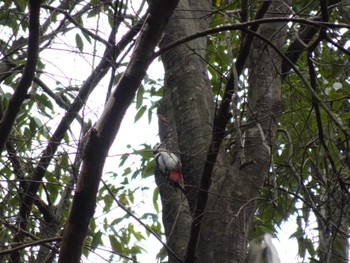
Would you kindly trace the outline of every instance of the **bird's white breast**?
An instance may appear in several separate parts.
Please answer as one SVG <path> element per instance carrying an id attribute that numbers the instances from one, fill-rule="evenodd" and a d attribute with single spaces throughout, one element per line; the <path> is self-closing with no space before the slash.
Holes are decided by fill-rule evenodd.
<path id="1" fill-rule="evenodd" d="M 157 154 L 159 154 L 158 160 L 158 164 L 161 171 L 163 172 L 176 170 L 178 166 L 179 162 L 179 160 L 177 156 L 175 154 L 167 152 L 168 151 L 161 151 Z"/>

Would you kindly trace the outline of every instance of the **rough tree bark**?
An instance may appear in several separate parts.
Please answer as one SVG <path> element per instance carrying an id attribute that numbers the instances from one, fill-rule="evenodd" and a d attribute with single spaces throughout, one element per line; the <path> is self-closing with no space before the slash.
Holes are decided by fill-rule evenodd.
<path id="1" fill-rule="evenodd" d="M 159 186 L 162 199 L 163 213 L 163 221 L 168 244 L 180 258 L 184 258 L 190 231 L 190 225 L 192 220 L 191 213 L 194 206 L 200 178 L 204 165 L 204 161 L 209 144 L 209 139 L 211 134 L 214 110 L 214 104 L 205 64 L 203 60 L 206 43 L 205 37 L 176 47 L 162 55 L 162 59 L 165 70 L 165 89 L 163 99 L 158 111 L 159 116 L 160 136 L 161 141 L 166 143 L 168 148 L 175 152 L 180 152 L 183 168 L 187 199 L 179 192 L 174 192 L 161 177 L 157 176 L 156 181 Z M 209 19 L 208 15 L 211 7 L 211 1 L 193 1 L 181 0 L 165 30 L 165 34 L 160 44 L 161 48 L 177 39 L 208 28 Z M 178 262 L 173 256 L 169 254 L 169 262 Z"/>
<path id="2" fill-rule="evenodd" d="M 253 215 L 256 210 L 255 203 L 268 170 L 272 143 L 277 129 L 278 115 L 282 112 L 281 89 L 281 79 L 280 75 L 282 63 L 281 57 L 265 43 L 255 39 L 249 54 L 247 67 L 249 72 L 248 89 L 247 124 L 242 129 L 242 138 L 231 151 L 238 153 L 232 165 L 227 168 L 226 173 L 217 173 L 213 179 L 212 191 L 221 195 L 216 196 L 210 194 L 202 229 L 198 252 L 198 261 L 203 262 L 208 262 L 215 259 L 221 262 L 242 262 L 245 257 L 246 248 L 252 226 Z M 283 40 L 284 24 L 275 23 L 261 25 L 258 33 L 267 38 L 277 47 L 282 47 Z M 287 14 L 286 3 L 272 1 L 265 17 L 275 14 Z"/>
<path id="3" fill-rule="evenodd" d="M 231 152 L 238 152 L 233 163 L 229 163 L 222 148 L 217 159 L 208 196 L 208 202 L 204 213 L 198 246 L 190 248 L 187 252 L 196 255 L 188 257 L 186 262 L 190 262 L 196 258 L 198 262 L 240 262 L 244 260 L 249 233 L 252 227 L 252 221 L 255 210 L 255 202 L 268 170 L 272 143 L 277 129 L 278 115 L 282 112 L 281 89 L 281 74 L 282 60 L 269 46 L 259 40 L 255 40 L 250 53 L 248 67 L 250 77 L 249 82 L 247 124 L 240 128 L 244 142 L 238 142 Z M 165 69 L 165 92 L 161 107 L 159 109 L 160 116 L 159 120 L 161 140 L 166 141 L 172 150 L 178 150 L 181 154 L 187 194 L 185 199 L 178 196 L 182 194 L 162 190 L 162 184 L 160 188 L 164 208 L 163 219 L 169 246 L 182 258 L 184 254 L 184 244 L 188 237 L 189 210 L 183 210 L 178 214 L 176 208 L 188 201 L 191 213 L 196 206 L 198 188 L 211 138 L 214 118 L 214 98 L 210 90 L 201 48 L 205 47 L 207 41 L 203 38 L 171 50 L 162 56 Z M 165 36 L 162 43 L 166 44 L 174 38 L 178 38 L 190 33 L 200 26 L 197 20 L 193 19 L 190 27 L 188 21 L 189 16 L 196 17 L 189 10 L 197 10 L 190 1 L 182 0 L 179 6 L 179 10 L 169 23 Z M 276 46 L 281 47 L 283 40 L 284 24 L 274 23 L 262 26 L 259 33 L 270 40 Z M 287 14 L 286 3 L 272 2 L 269 11 L 273 14 Z M 207 9 L 203 7 L 199 10 L 210 10 L 207 1 L 200 1 Z M 168 198 L 177 194 L 177 198 L 172 199 Z M 181 228 L 183 232 L 171 230 Z M 170 257 L 170 262 L 176 262 Z M 186 10 L 183 14 L 180 10 Z"/>

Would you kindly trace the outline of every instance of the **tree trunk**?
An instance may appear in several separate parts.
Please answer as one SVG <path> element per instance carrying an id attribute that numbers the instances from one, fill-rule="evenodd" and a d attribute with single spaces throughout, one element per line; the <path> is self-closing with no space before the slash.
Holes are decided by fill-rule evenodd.
<path id="1" fill-rule="evenodd" d="M 209 144 L 208 140 L 211 136 L 214 108 L 213 98 L 207 73 L 206 64 L 203 59 L 205 54 L 204 50 L 206 46 L 206 38 L 200 38 L 172 49 L 161 56 L 165 70 L 165 87 L 164 102 L 172 105 L 167 105 L 172 111 L 174 120 L 172 128 L 176 132 L 178 148 L 182 154 L 183 170 L 188 193 L 189 203 L 192 209 L 196 194 L 196 186 L 198 186 L 204 163 L 203 164 Z M 200 18 L 206 12 L 191 12 L 190 10 L 210 10 L 211 1 L 206 0 L 193 4 L 186 0 L 180 1 L 177 9 L 166 28 L 164 36 L 160 45 L 161 47 L 181 37 L 190 35 L 208 27 L 208 20 L 193 19 L 194 18 Z M 187 21 L 191 18 L 191 24 Z M 166 137 L 161 140 L 169 140 Z M 196 5 L 201 5 L 199 9 Z"/>
<path id="2" fill-rule="evenodd" d="M 239 153 L 233 163 L 229 164 L 225 157 L 223 148 L 220 152 L 214 173 L 202 224 L 196 255 L 198 262 L 243 262 L 245 256 L 247 243 L 252 225 L 253 216 L 256 209 L 255 202 L 268 170 L 272 143 L 277 129 L 278 115 L 282 112 L 281 89 L 281 79 L 280 75 L 282 60 L 273 49 L 261 40 L 255 40 L 249 59 L 249 82 L 247 124 L 240 128 L 244 137 L 244 142 L 237 143 L 236 148 L 231 151 Z M 188 211 L 184 210 L 176 217 L 176 208 L 187 201 L 192 212 L 194 207 L 200 178 L 204 166 L 204 162 L 210 143 L 213 122 L 214 104 L 214 99 L 210 89 L 202 51 L 206 44 L 206 40 L 201 38 L 171 50 L 162 56 L 165 69 L 165 90 L 162 105 L 159 109 L 160 117 L 160 130 L 161 140 L 167 142 L 172 151 L 180 151 L 188 200 L 181 199 L 180 193 L 172 192 L 161 193 L 164 208 L 163 219 L 169 244 L 183 258 L 183 250 L 176 247 L 176 243 L 180 242 L 183 249 L 184 240 L 188 239 L 187 231 L 190 220 Z M 168 25 L 162 44 L 166 44 L 177 38 L 194 33 L 199 27 L 198 21 L 194 19 L 190 22 L 185 18 L 194 17 L 193 13 L 177 11 Z M 269 40 L 278 47 L 282 46 L 284 29 L 281 24 L 275 23 L 264 25 L 259 33 Z M 286 14 L 285 4 L 274 2 L 270 8 L 272 15 L 276 12 Z M 188 1 L 180 1 L 179 10 L 195 10 Z M 171 231 L 176 223 L 181 225 L 182 233 Z M 177 201 L 173 203 L 169 195 L 177 195 Z M 168 214 L 173 209 L 173 215 Z M 170 262 L 176 262 L 170 257 Z M 206 10 L 203 6 L 200 10 Z"/>
<path id="3" fill-rule="evenodd" d="M 200 178 L 204 165 L 203 161 L 209 146 L 213 119 L 214 105 L 205 63 L 203 59 L 206 45 L 206 38 L 201 38 L 172 49 L 161 56 L 165 70 L 165 86 L 164 97 L 158 110 L 159 118 L 160 137 L 162 142 L 166 142 L 168 148 L 174 152 L 180 153 L 186 191 L 186 197 L 179 191 L 175 192 L 162 178 L 156 176 L 161 195 L 163 210 L 163 220 L 168 244 L 180 258 L 184 258 L 192 220 L 191 213 L 194 206 Z M 211 7 L 211 0 L 193 1 L 181 0 L 165 30 L 165 34 L 160 44 L 160 48 L 177 39 L 208 28 L 209 19 L 198 19 L 207 15 Z M 173 256 L 169 254 L 169 262 L 178 262 Z"/>
<path id="4" fill-rule="evenodd" d="M 84 241 L 87 233 L 89 222 L 94 213 L 96 202 L 96 197 L 105 161 L 110 147 L 119 129 L 125 113 L 131 103 L 142 80 L 146 74 L 148 67 L 153 60 L 154 50 L 160 39 L 165 26 L 178 3 L 178 0 L 166 1 L 159 1 L 150 5 L 149 12 L 139 36 L 135 44 L 134 50 L 129 63 L 123 75 L 120 79 L 113 93 L 110 97 L 102 114 L 97 122 L 86 137 L 87 141 L 84 149 L 82 169 L 78 179 L 77 185 L 68 219 L 65 227 L 58 261 L 63 263 L 70 262 L 79 262 L 83 248 Z"/>

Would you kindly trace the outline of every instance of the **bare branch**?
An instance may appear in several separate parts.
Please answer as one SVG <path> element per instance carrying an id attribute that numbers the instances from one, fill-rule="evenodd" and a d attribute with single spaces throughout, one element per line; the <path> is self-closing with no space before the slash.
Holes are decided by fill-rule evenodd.
<path id="1" fill-rule="evenodd" d="M 180 45 L 195 39 L 218 33 L 229 30 L 247 30 L 248 27 L 252 26 L 256 26 L 262 24 L 274 23 L 287 22 L 285 23 L 291 22 L 303 24 L 315 27 L 316 28 L 331 28 L 336 29 L 343 28 L 350 29 L 350 24 L 337 24 L 328 22 L 316 21 L 305 19 L 295 18 L 277 17 L 272 18 L 267 18 L 259 19 L 247 22 L 221 26 L 199 32 L 192 35 L 181 38 L 171 43 L 154 53 L 155 58 L 160 55 L 176 46 Z"/>
<path id="2" fill-rule="evenodd" d="M 168 252 L 174 256 L 179 262 L 183 262 L 182 261 L 176 253 L 165 243 L 162 240 L 149 226 L 142 222 L 142 220 L 136 216 L 126 207 L 117 199 L 106 183 L 102 180 L 103 185 L 104 185 L 109 193 L 120 208 L 133 218 L 149 232 L 166 248 Z"/>
<path id="3" fill-rule="evenodd" d="M 110 147 L 118 131 L 124 115 L 132 100 L 140 84 L 146 73 L 147 68 L 153 60 L 154 50 L 160 39 L 164 28 L 170 16 L 176 7 L 178 0 L 170 1 L 157 1 L 157 5 L 151 3 L 148 15 L 144 24 L 143 29 L 136 42 L 134 51 L 129 63 L 114 92 L 109 99 L 103 112 L 96 124 L 91 130 L 87 138 L 87 143 L 84 152 L 81 173 L 78 179 L 77 186 L 69 216 L 64 232 L 59 257 L 59 262 L 79 262 L 90 219 L 94 213 L 96 201 L 96 196 L 104 164 L 106 158 Z"/>
<path id="4" fill-rule="evenodd" d="M 40 1 L 30 0 L 29 3 L 29 27 L 28 50 L 27 60 L 26 62 L 23 74 L 19 82 L 11 99 L 4 115 L 0 123 L 0 152 L 2 152 L 12 128 L 18 113 L 22 104 L 26 97 L 32 82 L 36 68 L 38 58 L 39 44 L 39 40 L 40 32 L 39 27 L 40 23 L 39 19 L 40 13 Z"/>
<path id="5" fill-rule="evenodd" d="M 99 36 L 93 33 L 81 25 L 66 11 L 56 7 L 53 7 L 48 5 L 44 5 L 41 7 L 49 10 L 58 12 L 64 15 L 67 20 L 68 20 L 74 25 L 78 28 L 84 33 L 88 35 L 92 38 L 102 43 L 107 47 L 111 47 L 111 43 L 105 40 Z"/>
<path id="6" fill-rule="evenodd" d="M 30 247 L 37 246 L 42 244 L 49 243 L 57 241 L 59 241 L 63 238 L 61 237 L 55 237 L 51 238 L 41 239 L 40 240 L 29 242 L 23 243 L 23 244 L 16 247 L 10 249 L 2 250 L 0 251 L 0 255 L 4 255 L 9 254 L 15 252 L 17 252 L 25 248 Z"/>

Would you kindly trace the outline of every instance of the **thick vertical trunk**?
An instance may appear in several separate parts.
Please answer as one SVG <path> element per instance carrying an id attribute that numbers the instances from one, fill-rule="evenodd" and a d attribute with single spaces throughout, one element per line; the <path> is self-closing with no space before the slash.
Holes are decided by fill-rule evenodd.
<path id="1" fill-rule="evenodd" d="M 270 145 L 275 135 L 278 121 L 276 116 L 282 112 L 280 68 L 282 64 L 281 58 L 267 45 L 261 41 L 256 40 L 252 48 L 249 64 L 249 112 L 247 116 L 250 125 L 246 125 L 242 132 L 245 138 L 244 148 L 237 151 L 243 151 L 231 166 L 222 166 L 218 165 L 214 172 L 207 207 L 204 216 L 200 239 L 197 250 L 197 256 L 198 262 L 242 262 L 245 256 L 248 236 L 251 229 L 253 216 L 256 209 L 255 202 L 268 170 L 270 157 Z M 166 85 L 163 103 L 159 111 L 161 115 L 160 122 L 160 131 L 161 139 L 166 141 L 173 150 L 181 151 L 189 207 L 192 209 L 195 204 L 196 191 L 202 171 L 206 154 L 211 136 L 214 107 L 213 103 L 214 99 L 209 87 L 205 64 L 198 55 L 203 55 L 199 48 L 205 47 L 205 40 L 200 39 L 173 49 L 162 56 L 166 74 Z M 166 196 L 162 194 L 164 210 L 163 218 L 168 239 L 172 239 L 171 246 L 178 241 L 182 244 L 183 239 L 188 239 L 186 222 L 191 222 L 188 211 L 178 214 L 174 207 L 179 207 L 180 203 L 186 201 L 178 196 L 175 203 L 171 203 L 169 196 L 174 195 L 167 191 Z M 193 13 L 177 11 L 167 28 L 162 44 L 166 44 L 174 39 L 193 33 L 199 29 L 197 22 L 192 19 L 190 24 L 186 18 L 193 18 Z M 280 47 L 282 43 L 283 27 L 279 24 L 264 25 L 260 33 L 274 44 Z M 285 13 L 284 5 L 280 3 L 272 3 L 270 11 L 274 12 Z M 174 221 L 181 218 L 183 233 L 173 231 Z M 186 1 L 180 1 L 179 10 L 190 10 L 190 4 Z M 225 156 L 221 154 L 218 159 L 223 160 Z M 177 252 L 183 256 L 183 250 Z M 168 212 L 173 210 L 173 216 Z"/>
<path id="2" fill-rule="evenodd" d="M 219 195 L 210 195 L 204 219 L 198 251 L 198 262 L 243 262 L 251 228 L 254 214 L 256 210 L 256 200 L 259 196 L 261 187 L 268 171 L 271 151 L 270 147 L 276 133 L 278 121 L 278 116 L 282 111 L 281 88 L 281 79 L 280 75 L 282 60 L 276 52 L 261 40 L 256 39 L 252 46 L 247 67 L 249 72 L 248 103 L 247 124 L 242 130 L 242 139 L 232 151 L 238 153 L 233 165 L 227 168 L 225 172 L 219 172 L 215 175 L 211 191 Z M 278 47 L 282 47 L 284 28 L 282 24 L 274 23 L 261 26 L 259 33 Z M 268 13 L 286 14 L 284 3 L 278 2 L 272 2 Z"/>
<path id="3" fill-rule="evenodd" d="M 166 143 L 167 147 L 174 152 L 180 153 L 183 166 L 182 170 L 184 177 L 187 198 L 179 191 L 174 191 L 160 176 L 156 177 L 162 199 L 163 211 L 163 220 L 168 244 L 180 258 L 184 258 L 192 219 L 191 212 L 195 201 L 198 184 L 204 165 L 203 161 L 208 148 L 214 109 L 214 105 L 205 63 L 203 59 L 207 39 L 203 38 L 177 47 L 161 55 L 165 70 L 165 89 L 163 99 L 158 111 L 161 141 Z M 181 0 L 174 14 L 166 27 L 165 34 L 161 42 L 161 47 L 181 37 L 186 36 L 207 28 L 209 20 L 201 19 L 210 9 L 212 2 L 208 0 L 196 1 Z M 176 258 L 169 254 L 169 262 L 177 262 Z"/>
<path id="4" fill-rule="evenodd" d="M 174 117 L 174 125 L 177 135 L 178 150 L 182 153 L 183 171 L 187 188 L 190 206 L 193 205 L 195 194 L 203 167 L 203 163 L 209 143 L 209 139 L 211 135 L 211 124 L 213 119 L 214 107 L 213 98 L 207 73 L 206 64 L 203 59 L 205 54 L 206 38 L 201 38 L 179 46 L 165 53 L 162 57 L 165 70 L 165 97 L 169 98 Z M 202 18 L 206 12 L 198 12 L 198 10 L 210 10 L 211 2 L 207 0 L 195 1 L 194 5 L 187 0 L 183 0 L 179 2 L 177 10 L 168 24 L 160 46 L 165 45 L 181 37 L 191 35 L 208 26 L 208 21 Z M 200 4 L 200 9 L 196 6 Z"/>

